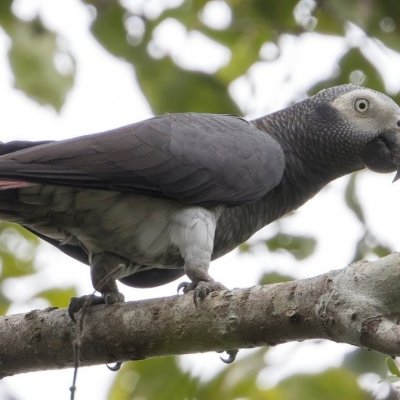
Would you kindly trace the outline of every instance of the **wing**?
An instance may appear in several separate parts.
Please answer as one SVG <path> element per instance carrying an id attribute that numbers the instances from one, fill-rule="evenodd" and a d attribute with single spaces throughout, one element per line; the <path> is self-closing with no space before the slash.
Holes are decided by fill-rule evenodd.
<path id="1" fill-rule="evenodd" d="M 280 182 L 285 166 L 283 151 L 276 140 L 250 123 L 236 116 L 188 113 L 164 115 L 106 132 L 83 136 L 67 140 L 36 144 L 31 142 L 25 148 L 0 156 L 0 180 L 12 179 L 38 183 L 74 186 L 132 192 L 173 199 L 200 205 L 237 205 L 256 201 Z"/>

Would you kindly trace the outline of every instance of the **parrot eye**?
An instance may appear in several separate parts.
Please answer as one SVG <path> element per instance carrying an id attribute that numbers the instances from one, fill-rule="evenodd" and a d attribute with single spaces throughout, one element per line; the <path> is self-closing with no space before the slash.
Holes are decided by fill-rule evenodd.
<path id="1" fill-rule="evenodd" d="M 370 105 L 369 101 L 365 98 L 357 98 L 354 103 L 354 107 L 356 111 L 360 113 L 364 113 L 368 110 Z"/>

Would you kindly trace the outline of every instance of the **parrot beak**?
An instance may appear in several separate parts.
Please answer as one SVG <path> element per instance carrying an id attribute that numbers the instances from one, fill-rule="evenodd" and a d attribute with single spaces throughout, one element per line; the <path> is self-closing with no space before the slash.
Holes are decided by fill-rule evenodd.
<path id="1" fill-rule="evenodd" d="M 381 173 L 387 173 L 397 171 L 393 181 L 394 182 L 400 179 L 400 133 L 391 130 L 383 133 L 371 141 L 366 143 L 360 155 L 365 167 L 373 171 Z"/>

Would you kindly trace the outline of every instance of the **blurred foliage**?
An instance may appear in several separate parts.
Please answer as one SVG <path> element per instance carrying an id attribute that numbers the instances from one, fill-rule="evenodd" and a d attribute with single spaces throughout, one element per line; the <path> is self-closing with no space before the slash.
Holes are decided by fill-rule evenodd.
<path id="1" fill-rule="evenodd" d="M 269 63 L 280 59 L 280 38 L 285 35 L 299 36 L 311 32 L 326 36 L 334 35 L 342 39 L 345 51 L 338 62 L 336 74 L 325 82 L 315 82 L 308 92 L 312 93 L 323 87 L 350 82 L 385 91 L 384 79 L 378 67 L 380 60 L 367 58 L 364 45 L 369 41 L 384 51 L 400 51 L 400 3 L 396 0 L 317 0 L 290 1 L 286 0 L 229 0 L 81 0 L 83 6 L 88 8 L 92 16 L 91 30 L 98 42 L 111 54 L 131 64 L 141 88 L 155 113 L 192 111 L 224 113 L 241 113 L 230 94 L 231 83 L 247 74 L 255 63 Z M 357 376 L 371 371 L 383 377 L 385 373 L 383 356 L 361 350 L 352 351 L 344 361 L 341 369 L 333 369 L 312 375 L 295 375 L 284 380 L 272 389 L 261 389 L 258 384 L 259 373 L 265 366 L 265 350 L 261 349 L 228 366 L 206 383 L 181 370 L 176 358 L 169 357 L 124 364 L 109 393 L 109 399 L 237 399 L 366 399 L 373 398 L 358 386 Z M 9 38 L 10 44 L 8 54 L 15 86 L 36 101 L 60 110 L 74 82 L 75 64 L 73 54 L 54 27 L 48 28 L 39 15 L 29 20 L 23 19 L 14 12 L 12 0 L 1 0 L 0 5 L 0 26 Z M 4 282 L 11 277 L 27 276 L 38 272 L 33 261 L 38 240 L 24 230 L 12 225 L 0 223 L 0 312 L 4 313 L 11 303 L 2 290 Z M 227 61 L 210 71 L 185 64 L 178 52 L 171 50 L 160 43 L 160 33 L 167 24 L 183 31 L 187 46 L 191 43 L 188 39 L 193 34 L 200 35 L 214 45 L 222 46 L 229 54 Z M 371 253 L 380 257 L 392 251 L 370 231 L 357 193 L 357 177 L 349 178 L 345 194 L 345 202 L 364 229 L 355 247 L 354 260 Z M 289 252 L 299 261 L 313 254 L 317 239 L 306 236 L 298 236 L 278 231 L 276 235 L 262 242 L 270 251 Z M 54 305 L 65 304 L 65 298 L 71 296 L 73 288 L 47 290 L 37 294 Z M 216 7 L 225 8 L 225 22 L 214 24 L 208 16 L 216 11 Z M 349 32 L 351 25 L 359 28 L 367 35 L 360 41 L 353 41 Z M 271 283 L 291 279 L 277 274 L 269 274 L 262 277 L 262 282 Z M 277 52 L 267 60 L 263 55 L 262 48 L 267 44 L 275 44 Z M 252 251 L 250 244 L 243 244 L 241 251 Z M 399 94 L 390 94 L 399 102 Z M 301 98 L 305 93 L 296 93 Z"/>
<path id="2" fill-rule="evenodd" d="M 74 79 L 74 62 L 71 54 L 60 45 L 60 41 L 56 33 L 45 27 L 39 16 L 28 22 L 20 19 L 10 12 L 12 1 L 8 0 L 2 0 L 0 7 L 0 25 L 11 40 L 11 45 L 8 53 L 10 63 L 14 76 L 14 84 L 16 88 L 22 90 L 25 94 L 41 104 L 48 104 L 60 111 L 66 95 L 73 85 Z"/>
<path id="3" fill-rule="evenodd" d="M 277 387 L 282 387 L 283 394 L 280 398 L 284 399 L 309 400 L 337 400 L 342 399 L 363 400 L 372 399 L 372 396 L 359 387 L 357 381 L 357 376 L 344 369 L 332 369 L 313 375 L 300 374 L 292 376 L 281 382 Z"/>
<path id="4" fill-rule="evenodd" d="M 373 351 L 366 351 L 363 349 L 356 349 L 348 353 L 345 357 L 343 361 L 342 366 L 360 375 L 367 373 L 372 372 L 383 378 L 385 377 L 387 372 L 386 363 L 386 359 L 387 357 L 383 354 Z"/>
<path id="5" fill-rule="evenodd" d="M 77 296 L 76 288 L 72 287 L 64 287 L 62 288 L 54 288 L 42 291 L 35 293 L 34 298 L 41 298 L 47 301 L 53 307 L 57 307 L 62 308 L 69 304 L 70 298 Z"/>
<path id="6" fill-rule="evenodd" d="M 177 363 L 177 358 L 173 357 L 159 357 L 161 358 L 142 361 L 125 363 L 115 379 L 114 383 L 109 395 L 109 400 L 121 400 L 134 398 L 167 400 L 193 397 L 199 384 L 199 380 L 191 377 L 189 373 L 183 372 L 179 367 Z"/>
<path id="7" fill-rule="evenodd" d="M 347 81 L 350 81 L 355 84 L 361 85 L 365 85 L 385 93 L 385 89 L 383 80 L 373 64 L 365 58 L 361 48 L 350 48 L 342 58 L 338 64 L 338 66 L 340 73 L 325 81 L 319 83 L 311 89 L 311 92 L 315 93 L 322 89 L 327 87 L 339 85 L 346 81 L 343 80 L 344 77 L 348 77 Z M 357 70 L 354 66 L 358 66 Z"/>
<path id="8" fill-rule="evenodd" d="M 28 277 L 39 272 L 39 270 L 35 262 L 36 251 L 39 244 L 39 239 L 34 235 L 19 225 L 0 221 L 0 315 L 4 315 L 12 303 L 13 299 L 8 297 L 3 289 L 9 279 Z M 50 306 L 59 307 L 65 307 L 68 303 L 70 298 L 76 295 L 76 289 L 72 287 L 67 288 L 54 288 L 39 292 L 35 292 L 31 298 L 41 298 L 47 300 Z"/>
<path id="9" fill-rule="evenodd" d="M 353 262 L 364 258 L 371 254 L 375 255 L 380 258 L 381 258 L 395 251 L 385 244 L 380 242 L 379 238 L 376 237 L 368 226 L 362 206 L 358 197 L 356 189 L 357 185 L 357 174 L 353 174 L 349 178 L 345 191 L 345 200 L 346 204 L 361 224 L 363 229 L 363 233 L 355 245 L 355 249 L 353 257 L 351 261 Z"/>
<path id="10" fill-rule="evenodd" d="M 93 34 L 110 53 L 127 61 L 133 65 L 140 85 L 155 113 L 178 111 L 196 111 L 237 113 L 238 109 L 229 96 L 229 86 L 234 80 L 243 75 L 257 62 L 263 62 L 260 51 L 265 43 L 276 43 L 279 49 L 279 39 L 282 34 L 300 35 L 309 32 L 316 32 L 320 34 L 344 36 L 347 50 L 340 61 L 337 75 L 324 86 L 351 81 L 384 91 L 382 79 L 375 65 L 370 64 L 363 51 L 362 44 L 353 45 L 350 40 L 346 40 L 349 23 L 357 25 L 369 35 L 382 41 L 387 46 L 399 51 L 399 7 L 396 1 L 360 0 L 351 2 L 331 0 L 317 1 L 308 0 L 292 1 L 264 0 L 238 1 L 194 0 L 172 1 L 147 1 L 81 0 L 90 5 L 95 15 L 92 26 Z M 185 67 L 177 54 L 162 47 L 156 40 L 160 28 L 167 23 L 180 28 L 189 36 L 194 33 L 201 34 L 210 41 L 226 48 L 230 53 L 229 61 L 213 72 L 207 73 Z M 210 14 L 223 5 L 229 15 L 225 24 L 213 24 L 207 21 L 207 10 Z"/>
<path id="11" fill-rule="evenodd" d="M 175 357 L 164 357 L 150 360 L 126 363 L 118 374 L 108 395 L 108 400 L 132 400 L 136 399 L 147 400 L 188 400 L 192 399 L 207 400 L 223 399 L 228 400 L 240 399 L 297 400 L 341 400 L 345 399 L 358 400 L 365 400 L 372 399 L 372 396 L 360 388 L 357 382 L 357 375 L 345 369 L 329 369 L 317 374 L 299 374 L 284 379 L 272 388 L 263 388 L 261 375 L 264 368 L 268 366 L 263 351 L 258 350 L 228 366 L 208 380 L 204 381 L 185 372 L 179 366 Z"/>
<path id="12" fill-rule="evenodd" d="M 265 241 L 265 243 L 269 251 L 273 252 L 277 251 L 284 250 L 288 252 L 294 256 L 296 260 L 303 260 L 308 257 L 314 252 L 316 245 L 316 239 L 312 237 L 306 236 L 291 235 L 283 233 L 278 233 L 273 237 Z"/>
<path id="13" fill-rule="evenodd" d="M 337 74 L 322 86 L 331 85 L 350 81 L 384 91 L 383 80 L 374 64 L 368 60 L 362 47 L 365 42 L 353 43 L 347 36 L 350 24 L 358 26 L 370 37 L 379 40 L 382 47 L 386 46 L 396 51 L 400 50 L 399 39 L 399 6 L 395 0 L 371 1 L 358 0 L 351 2 L 340 0 L 261 1 L 183 0 L 179 1 L 155 0 L 100 0 L 80 0 L 89 7 L 93 16 L 92 31 L 97 40 L 112 54 L 132 64 L 141 87 L 155 113 L 178 111 L 198 111 L 232 113 L 241 113 L 229 94 L 229 85 L 239 77 L 247 73 L 255 63 L 272 61 L 263 59 L 261 50 L 266 43 L 275 43 L 279 50 L 279 40 L 282 34 L 300 35 L 311 32 L 342 37 L 347 50 L 339 62 Z M 39 17 L 26 21 L 16 16 L 12 11 L 13 0 L 2 0 L 0 7 L 0 24 L 11 40 L 9 55 L 15 78 L 15 85 L 29 96 L 40 102 L 60 109 L 67 94 L 72 85 L 75 70 L 73 55 L 59 39 L 57 33 L 45 26 Z M 177 53 L 159 42 L 160 31 L 168 24 L 186 33 L 186 39 L 195 33 L 207 39 L 209 43 L 223 47 L 229 52 L 229 60 L 210 72 L 186 66 Z M 225 22 L 220 24 L 210 23 L 206 16 L 219 8 L 223 7 L 227 14 Z M 313 93 L 321 84 L 309 90 Z"/>
<path id="14" fill-rule="evenodd" d="M 271 272 L 263 274 L 259 280 L 259 284 L 262 285 L 272 284 L 290 281 L 295 279 L 294 277 L 287 275 L 282 274 L 278 272 L 274 271 L 275 272 Z"/>
<path id="15" fill-rule="evenodd" d="M 1 262 L 0 267 L 0 315 L 4 315 L 11 304 L 12 300 L 5 295 L 3 289 L 4 282 L 8 279 L 12 278 L 28 276 L 36 272 L 34 262 L 35 249 L 39 242 L 39 239 L 25 230 L 17 225 L 4 222 L 0 222 L 0 258 Z"/>
<path id="16" fill-rule="evenodd" d="M 390 357 L 387 357 L 386 360 L 386 364 L 390 372 L 394 377 L 399 378 L 400 378 L 400 371 L 399 367 L 394 359 Z"/>
<path id="17" fill-rule="evenodd" d="M 251 252 L 261 244 L 265 245 L 270 252 L 279 252 L 288 253 L 294 257 L 295 259 L 300 261 L 305 259 L 313 254 L 317 244 L 317 241 L 314 237 L 302 235 L 296 235 L 285 233 L 281 231 L 266 239 L 253 240 L 251 243 L 247 242 L 239 246 L 239 251 L 242 253 L 246 253 Z"/>

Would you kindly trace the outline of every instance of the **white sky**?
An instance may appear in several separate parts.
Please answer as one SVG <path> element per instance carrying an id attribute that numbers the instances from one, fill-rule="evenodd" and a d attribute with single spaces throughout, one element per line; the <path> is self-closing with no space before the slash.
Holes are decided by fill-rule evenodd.
<path id="1" fill-rule="evenodd" d="M 109 129 L 149 117 L 150 110 L 139 90 L 131 67 L 125 63 L 110 57 L 88 33 L 90 16 L 77 0 L 64 0 L 62 4 L 51 0 L 18 0 L 16 10 L 22 15 L 29 17 L 38 10 L 48 25 L 62 34 L 77 59 L 76 84 L 59 116 L 47 107 L 40 107 L 12 88 L 12 75 L 5 57 L 9 42 L 4 34 L 0 33 L 0 110 L 1 140 L 30 139 L 59 139 Z M 288 232 L 315 235 L 318 239 L 318 248 L 316 253 L 299 266 L 295 259 L 257 250 L 253 254 L 239 255 L 234 252 L 213 263 L 211 271 L 212 276 L 229 287 L 243 287 L 255 285 L 262 272 L 276 270 L 300 277 L 314 276 L 329 270 L 344 267 L 352 255 L 355 242 L 361 234 L 360 226 L 343 202 L 342 191 L 346 180 L 339 179 L 303 207 L 293 216 L 285 219 L 282 224 Z M 298 39 L 285 35 L 279 44 L 282 57 L 269 65 L 257 64 L 246 76 L 235 83 L 232 88 L 235 98 L 241 98 L 240 104 L 253 117 L 282 107 L 293 94 L 300 93 L 317 77 L 327 77 L 334 71 L 336 58 L 343 51 L 342 42 L 336 38 L 323 39 L 314 35 L 305 35 Z M 47 305 L 40 301 L 28 301 L 31 294 L 39 290 L 56 285 L 77 285 L 82 294 L 91 292 L 89 269 L 61 254 L 49 245 L 43 244 L 38 260 L 41 270 L 38 276 L 10 281 L 6 289 L 17 302 L 9 313 L 28 311 L 33 308 L 42 308 Z M 400 186 L 390 184 L 393 176 L 363 173 L 359 187 L 369 224 L 378 237 L 395 248 L 400 250 L 400 237 L 397 232 L 400 218 L 399 203 Z M 315 347 L 297 343 L 278 346 L 267 356 L 271 366 L 259 376 L 264 385 L 271 385 L 288 374 L 300 371 L 314 372 L 329 365 L 337 365 L 350 347 L 325 342 Z M 65 370 L 23 374 L 4 379 L 0 382 L 0 399 L 3 387 L 7 387 L 21 400 L 44 399 L 68 399 L 73 370 Z M 102 366 L 79 369 L 77 399 L 104 399 L 109 386 L 115 375 Z M 213 373 L 210 363 L 217 369 L 223 368 L 216 354 L 183 356 L 182 364 L 200 376 L 206 377 Z M 173 47 L 165 43 L 163 51 L 175 55 L 184 64 L 195 62 L 199 51 L 181 50 L 195 47 L 191 41 L 189 46 L 179 27 L 174 26 L 178 39 Z M 156 289 L 136 290 L 120 286 L 127 300 L 176 294 L 177 282 Z M 385 52 L 385 66 L 388 78 L 387 85 L 392 90 L 400 89 L 399 59 Z M 275 227 L 267 227 L 255 237 L 273 234 Z M 258 86 L 254 92 L 249 89 L 249 82 Z M 318 48 L 318 67 L 315 59 L 315 48 Z M 197 37 L 189 39 L 202 46 Z M 225 55 L 221 53 L 219 62 L 223 63 Z M 305 366 L 304 357 L 310 361 Z"/>

